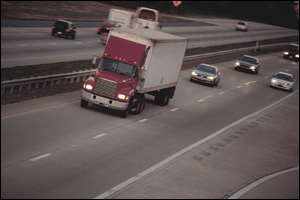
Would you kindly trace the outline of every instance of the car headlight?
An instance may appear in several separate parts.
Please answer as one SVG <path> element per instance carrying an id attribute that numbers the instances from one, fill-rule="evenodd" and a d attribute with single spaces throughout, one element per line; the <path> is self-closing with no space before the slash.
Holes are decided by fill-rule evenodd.
<path id="1" fill-rule="evenodd" d="M 271 79 L 271 83 L 276 84 L 277 84 L 277 80 L 275 79 Z"/>
<path id="2" fill-rule="evenodd" d="M 198 76 L 198 75 L 194 70 L 192 73 L 193 76 Z"/>
<path id="3" fill-rule="evenodd" d="M 289 55 L 289 52 L 284 52 L 284 55 Z"/>
<path id="4" fill-rule="evenodd" d="M 237 66 L 240 66 L 240 63 L 238 62 L 237 61 L 235 65 Z"/>
<path id="5" fill-rule="evenodd" d="M 298 54 L 294 57 L 299 58 L 299 54 Z"/>
<path id="6" fill-rule="evenodd" d="M 251 66 L 250 69 L 255 70 L 256 67 L 255 66 Z"/>
<path id="7" fill-rule="evenodd" d="M 93 86 L 89 84 L 84 84 L 83 87 L 84 89 L 91 90 L 93 89 Z"/>
<path id="8" fill-rule="evenodd" d="M 206 77 L 211 80 L 213 80 L 215 78 L 211 76 Z"/>

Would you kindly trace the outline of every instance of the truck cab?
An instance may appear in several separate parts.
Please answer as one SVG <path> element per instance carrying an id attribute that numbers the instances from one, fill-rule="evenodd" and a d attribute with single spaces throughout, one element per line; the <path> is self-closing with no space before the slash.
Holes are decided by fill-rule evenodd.
<path id="1" fill-rule="evenodd" d="M 158 20 L 159 12 L 156 10 L 144 7 L 139 7 L 136 12 L 136 16 L 135 16 L 133 28 L 139 28 L 154 29 L 158 29 L 158 24 L 159 26 Z"/>

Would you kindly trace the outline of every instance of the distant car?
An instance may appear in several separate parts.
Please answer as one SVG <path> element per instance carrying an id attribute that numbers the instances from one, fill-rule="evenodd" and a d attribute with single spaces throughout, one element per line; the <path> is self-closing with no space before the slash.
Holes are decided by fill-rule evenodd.
<path id="1" fill-rule="evenodd" d="M 275 75 L 274 75 L 270 81 L 270 87 L 274 87 L 283 89 L 291 91 L 293 90 L 293 88 L 295 81 L 294 76 L 291 74 L 283 72 L 279 72 Z"/>
<path id="2" fill-rule="evenodd" d="M 248 31 L 249 27 L 249 25 L 245 22 L 238 22 L 236 25 L 236 30 Z"/>
<path id="3" fill-rule="evenodd" d="M 217 86 L 220 80 L 221 74 L 218 69 L 217 67 L 211 65 L 205 64 L 201 64 L 194 69 L 190 78 L 191 83 L 192 82 L 196 81 L 210 84 L 213 88 L 213 86 Z"/>
<path id="4" fill-rule="evenodd" d="M 66 37 L 71 39 L 75 39 L 76 32 L 75 28 L 76 29 L 72 22 L 63 20 L 59 20 L 55 22 L 52 28 L 51 36 L 60 36 L 62 35 Z"/>
<path id="5" fill-rule="evenodd" d="M 299 45 L 295 44 L 290 44 L 290 45 L 286 47 L 283 54 L 284 54 L 283 57 L 283 58 L 296 60 L 299 61 Z"/>
<path id="6" fill-rule="evenodd" d="M 253 57 L 245 55 L 243 56 L 238 60 L 237 61 L 235 65 L 235 70 L 242 69 L 253 72 L 253 73 L 258 74 L 259 71 L 261 66 L 258 59 L 255 57 Z"/>
<path id="7" fill-rule="evenodd" d="M 109 20 L 105 20 L 102 24 L 100 28 L 98 30 L 97 28 L 97 32 L 98 34 L 102 34 L 102 33 L 110 30 L 111 28 L 118 27 L 120 26 L 118 22 L 117 21 Z"/>

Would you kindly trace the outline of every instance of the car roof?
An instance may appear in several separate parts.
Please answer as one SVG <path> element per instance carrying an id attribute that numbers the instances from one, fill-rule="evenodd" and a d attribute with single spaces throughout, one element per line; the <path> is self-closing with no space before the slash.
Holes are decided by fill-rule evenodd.
<path id="1" fill-rule="evenodd" d="M 291 44 L 288 46 L 295 46 L 299 48 L 299 45 L 297 44 Z"/>
<path id="2" fill-rule="evenodd" d="M 58 20 L 56 21 L 63 22 L 67 23 L 72 24 L 72 22 L 64 20 Z"/>
<path id="3" fill-rule="evenodd" d="M 243 55 L 242 57 L 247 57 L 258 60 L 256 57 L 251 56 L 247 55 Z"/>
<path id="4" fill-rule="evenodd" d="M 201 63 L 203 64 L 197 65 L 200 66 L 201 65 L 211 67 L 217 69 L 218 69 L 218 67 L 207 64 Z"/>
<path id="5" fill-rule="evenodd" d="M 293 75 L 285 72 L 278 72 L 277 74 L 276 72 L 276 76 L 278 74 L 282 74 L 293 77 Z"/>

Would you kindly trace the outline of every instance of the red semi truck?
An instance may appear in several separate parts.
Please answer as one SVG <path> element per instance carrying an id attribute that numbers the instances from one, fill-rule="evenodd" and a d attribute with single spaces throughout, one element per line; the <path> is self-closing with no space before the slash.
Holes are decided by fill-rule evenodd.
<path id="1" fill-rule="evenodd" d="M 84 84 L 81 95 L 81 107 L 87 107 L 89 103 L 95 104 L 120 111 L 120 116 L 126 118 L 129 113 L 138 114 L 142 111 L 145 101 L 145 93 L 150 94 L 155 96 L 155 104 L 162 106 L 168 105 L 170 99 L 174 94 L 186 49 L 188 43 L 188 39 L 161 32 L 155 30 L 143 29 L 120 29 L 111 30 L 109 36 L 108 42 L 101 59 L 97 63 L 97 68 L 94 76 L 87 79 Z"/>

